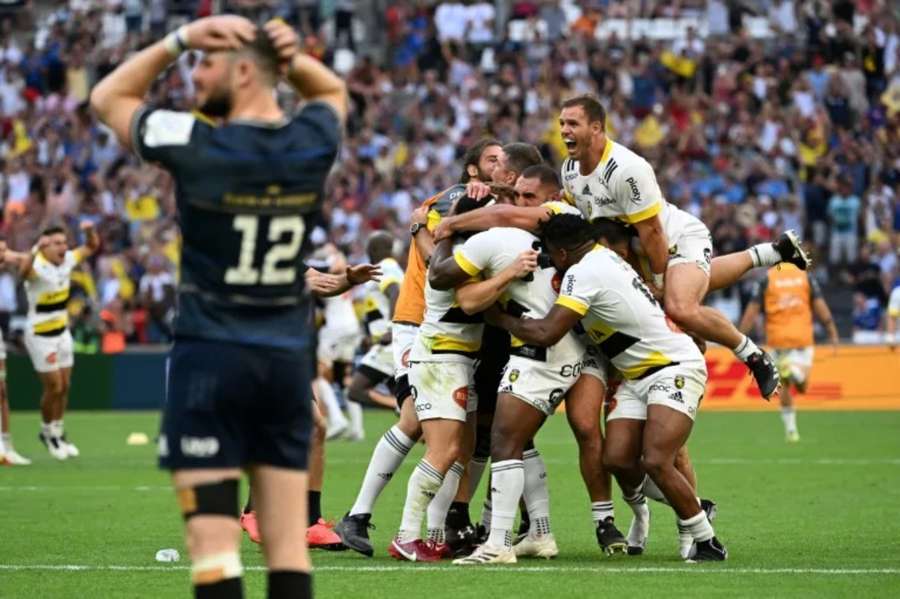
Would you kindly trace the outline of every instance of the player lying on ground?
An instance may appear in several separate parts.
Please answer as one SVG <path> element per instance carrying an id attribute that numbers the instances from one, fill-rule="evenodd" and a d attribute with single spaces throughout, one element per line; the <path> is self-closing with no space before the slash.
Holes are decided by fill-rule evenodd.
<path id="1" fill-rule="evenodd" d="M 544 347 L 554 345 L 576 326 L 581 326 L 591 341 L 599 347 L 624 379 L 615 394 L 612 410 L 608 413 L 604 463 L 613 473 L 626 494 L 639 493 L 646 472 L 656 484 L 678 516 L 680 526 L 689 531 L 695 540 L 689 559 L 700 561 L 725 559 L 728 553 L 718 540 L 688 481 L 675 467 L 675 456 L 688 439 L 707 378 L 705 361 L 693 341 L 670 324 L 656 299 L 637 273 L 619 255 L 595 242 L 596 231 L 583 218 L 562 214 L 550 218 L 541 233 L 556 269 L 565 273 L 557 302 L 545 317 L 538 319 L 521 319 L 498 311 L 493 315 L 497 323 L 525 342 Z"/>
<path id="2" fill-rule="evenodd" d="M 73 342 L 68 326 L 68 304 L 71 272 L 82 261 L 93 254 L 100 247 L 100 239 L 91 222 L 85 222 L 80 226 L 85 236 L 85 244 L 69 251 L 65 228 L 53 226 L 43 231 L 39 241 L 31 253 L 17 253 L 0 245 L 0 264 L 13 263 L 24 281 L 28 300 L 28 314 L 25 335 L 25 345 L 42 385 L 42 394 L 40 402 L 42 423 L 39 438 L 54 458 L 62 460 L 80 455 L 77 447 L 66 438 L 63 419 L 67 405 L 74 359 Z"/>
<path id="3" fill-rule="evenodd" d="M 268 598 L 306 598 L 312 596 L 309 557 L 305 541 L 307 470 L 312 419 L 308 355 L 312 352 L 311 307 L 306 293 L 301 252 L 307 237 L 307 220 L 320 210 L 325 180 L 337 156 L 348 96 L 344 82 L 319 62 L 301 52 L 297 33 L 280 21 L 271 21 L 261 28 L 241 16 L 218 16 L 197 20 L 131 56 L 91 90 L 91 106 L 105 124 L 112 128 L 121 144 L 172 173 L 183 240 L 181 280 L 160 442 L 160 465 L 173 471 L 173 482 L 185 520 L 186 543 L 192 560 L 191 573 L 196 596 L 232 599 L 243 597 L 238 524 L 239 480 L 244 469 L 251 476 L 268 574 Z M 145 104 L 154 80 L 188 48 L 204 51 L 192 74 L 198 110 L 223 122 L 218 125 L 192 113 L 155 109 Z M 295 115 L 287 116 L 277 104 L 275 87 L 284 77 L 308 103 Z"/>

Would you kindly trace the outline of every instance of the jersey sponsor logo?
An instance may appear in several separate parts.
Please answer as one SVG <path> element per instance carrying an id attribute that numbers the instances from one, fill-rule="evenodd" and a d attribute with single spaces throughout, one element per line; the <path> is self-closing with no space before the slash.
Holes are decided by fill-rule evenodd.
<path id="1" fill-rule="evenodd" d="M 219 440 L 214 437 L 195 437 L 183 436 L 180 441 L 181 452 L 186 456 L 201 458 L 206 458 L 214 456 L 219 452 L 220 446 Z"/>
<path id="2" fill-rule="evenodd" d="M 569 181 L 576 179 L 579 175 L 576 173 L 571 173 L 573 174 L 569 174 L 565 175 L 564 180 L 568 182 Z"/>
<path id="3" fill-rule="evenodd" d="M 566 295 L 569 295 L 574 291 L 575 279 L 573 274 L 566 275 L 565 287 L 565 291 Z"/>
<path id="4" fill-rule="evenodd" d="M 584 195 L 588 196 L 592 196 L 590 188 L 588 184 L 585 184 L 582 190 L 581 194 Z"/>
<path id="5" fill-rule="evenodd" d="M 685 381 L 683 376 L 681 375 L 677 375 L 674 379 L 674 383 L 676 388 L 679 389 L 683 389 L 685 384 Z"/>
<path id="6" fill-rule="evenodd" d="M 610 197 L 602 197 L 598 198 L 594 197 L 594 203 L 599 207 L 603 207 L 615 204 L 615 200 Z"/>
<path id="7" fill-rule="evenodd" d="M 633 177 L 630 177 L 626 179 L 627 184 L 628 183 L 632 193 L 631 201 L 636 204 L 640 203 L 641 199 L 640 191 L 638 188 L 636 181 Z"/>
<path id="8" fill-rule="evenodd" d="M 468 403 L 468 387 L 464 386 L 457 389 L 453 391 L 452 397 L 454 402 L 463 409 L 467 409 Z"/>

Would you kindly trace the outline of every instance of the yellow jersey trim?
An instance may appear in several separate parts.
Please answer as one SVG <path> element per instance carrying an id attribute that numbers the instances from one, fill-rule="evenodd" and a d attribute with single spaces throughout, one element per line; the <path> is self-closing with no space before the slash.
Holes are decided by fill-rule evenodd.
<path id="1" fill-rule="evenodd" d="M 589 306 L 580 301 L 568 296 L 559 296 L 555 303 L 571 310 L 583 317 L 589 310 Z"/>
<path id="2" fill-rule="evenodd" d="M 652 352 L 648 357 L 642 360 L 637 364 L 628 368 L 617 366 L 616 367 L 625 379 L 632 380 L 638 378 L 651 368 L 664 366 L 672 364 L 672 360 L 659 352 Z"/>
<path id="3" fill-rule="evenodd" d="M 662 202 L 658 201 L 654 205 L 635 213 L 624 215 L 623 219 L 630 224 L 634 224 L 653 217 L 660 213 L 662 209 Z"/>
<path id="4" fill-rule="evenodd" d="M 433 208 L 428 211 L 426 219 L 426 228 L 429 232 L 433 232 L 436 228 L 440 222 L 442 218 L 441 214 L 435 209 Z"/>
<path id="5" fill-rule="evenodd" d="M 456 263 L 465 273 L 471 277 L 475 277 L 481 273 L 481 269 L 468 260 L 463 254 L 462 251 L 459 250 L 454 253 L 454 259 Z"/>
<path id="6" fill-rule="evenodd" d="M 398 277 L 389 277 L 388 278 L 382 279 L 379 283 L 378 287 L 381 292 L 385 292 L 387 288 L 394 284 L 400 285 L 401 281 Z"/>
<path id="7" fill-rule="evenodd" d="M 608 160 L 611 153 L 613 149 L 613 142 L 608 137 L 607 139 L 605 147 L 598 164 L 603 164 Z"/>
<path id="8" fill-rule="evenodd" d="M 431 351 L 457 351 L 469 353 L 478 351 L 481 346 L 481 339 L 470 342 L 442 335 L 436 335 L 433 339 L 430 348 Z"/>
<path id="9" fill-rule="evenodd" d="M 38 295 L 36 302 L 37 306 L 56 304 L 68 300 L 70 292 L 69 286 L 58 291 L 50 292 L 46 292 Z"/>

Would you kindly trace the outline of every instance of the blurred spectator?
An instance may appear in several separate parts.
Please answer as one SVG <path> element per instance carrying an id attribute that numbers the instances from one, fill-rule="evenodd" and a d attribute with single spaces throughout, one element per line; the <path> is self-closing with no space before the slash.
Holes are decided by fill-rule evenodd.
<path id="1" fill-rule="evenodd" d="M 171 326 L 174 318 L 175 300 L 175 281 L 171 274 L 165 270 L 165 257 L 154 255 L 149 258 L 147 271 L 142 277 L 139 285 L 141 301 L 148 313 L 147 340 L 151 343 L 163 343 L 171 340 Z"/>
<path id="2" fill-rule="evenodd" d="M 838 181 L 836 192 L 831 196 L 828 206 L 828 213 L 832 228 L 830 240 L 829 260 L 832 265 L 845 264 L 856 261 L 858 244 L 858 218 L 861 205 L 859 198 L 852 194 L 850 180 L 843 178 Z"/>

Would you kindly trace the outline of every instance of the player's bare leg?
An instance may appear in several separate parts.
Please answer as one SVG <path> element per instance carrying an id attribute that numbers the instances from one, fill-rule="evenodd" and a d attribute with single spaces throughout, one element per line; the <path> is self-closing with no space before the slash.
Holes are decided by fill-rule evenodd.
<path id="1" fill-rule="evenodd" d="M 451 557 L 452 551 L 450 546 L 446 541 L 446 531 L 447 519 L 450 508 L 457 496 L 467 491 L 468 481 L 465 472 L 474 451 L 477 413 L 469 413 L 467 419 L 459 457 L 447 472 L 441 487 L 429 504 L 426 513 L 427 542 L 435 553 L 447 558 Z"/>
<path id="2" fill-rule="evenodd" d="M 68 459 L 69 455 L 57 431 L 58 426 L 56 422 L 58 415 L 62 412 L 61 405 L 65 384 L 61 371 L 57 370 L 38 374 L 42 387 L 42 394 L 40 402 L 41 417 L 42 423 L 39 438 L 45 445 L 52 456 L 57 459 L 62 460 Z"/>
<path id="3" fill-rule="evenodd" d="M 782 389 L 779 395 L 781 406 L 781 413 L 787 442 L 792 443 L 799 442 L 800 438 L 797 426 L 792 386 L 800 393 L 804 393 L 808 385 L 808 368 L 788 364 L 781 372 L 782 380 Z"/>
<path id="4" fill-rule="evenodd" d="M 517 560 L 513 549 L 514 525 L 520 499 L 525 496 L 527 509 L 532 519 L 532 525 L 540 535 L 550 535 L 549 503 L 546 493 L 531 497 L 525 495 L 524 453 L 526 445 L 531 441 L 546 419 L 544 414 L 529 404 L 508 393 L 502 393 L 498 395 L 491 436 L 491 464 L 492 520 L 487 542 L 479 547 L 472 555 L 453 562 L 461 565 L 497 563 L 513 563 Z"/>
<path id="5" fill-rule="evenodd" d="M 30 465 L 31 461 L 18 453 L 15 449 L 10 430 L 10 411 L 6 375 L 5 360 L 0 360 L 0 433 L 2 441 L 0 444 L 0 463 L 5 462 L 12 465 Z"/>
<path id="6" fill-rule="evenodd" d="M 353 375 L 347 390 L 348 399 L 363 405 L 368 404 L 372 404 L 387 408 L 392 409 L 396 406 L 396 401 L 392 396 L 380 393 L 375 390 L 375 383 L 370 379 L 364 373 L 357 371 Z"/>
<path id="7" fill-rule="evenodd" d="M 716 257 L 711 260 L 709 290 L 713 291 L 725 288 L 734 284 L 745 274 L 754 268 L 772 266 L 782 262 L 792 263 L 802 270 L 806 270 L 811 262 L 802 247 L 799 239 L 794 231 L 787 231 L 781 235 L 774 242 L 758 244 L 747 250 Z"/>
<path id="8" fill-rule="evenodd" d="M 754 376 L 764 397 L 768 398 L 777 390 L 778 382 L 777 372 L 771 358 L 746 336 L 742 334 L 726 316 L 717 310 L 701 304 L 709 285 L 709 276 L 695 264 L 679 263 L 670 266 L 667 271 L 664 295 L 664 305 L 666 313 L 677 325 L 698 335 L 704 339 L 718 343 L 732 350 L 738 358 L 747 364 Z"/>
<path id="9" fill-rule="evenodd" d="M 332 528 L 322 517 L 321 506 L 321 499 L 324 482 L 325 460 L 325 447 L 327 423 L 322 413 L 321 405 L 317 398 L 313 405 L 313 433 L 311 439 L 309 458 L 307 504 L 307 544 L 310 549 L 342 550 L 346 548 Z"/>
<path id="10" fill-rule="evenodd" d="M 603 466 L 603 440 L 600 422 L 603 402 L 606 395 L 606 388 L 603 382 L 594 376 L 582 375 L 568 392 L 566 400 L 566 416 L 577 442 L 579 450 L 579 464 L 582 477 L 588 492 L 591 504 L 591 512 L 598 542 L 602 550 L 607 553 L 625 549 L 626 542 L 624 537 L 615 525 L 610 474 Z"/>
<path id="11" fill-rule="evenodd" d="M 623 498 L 633 511 L 633 517 L 627 537 L 627 552 L 631 555 L 639 555 L 644 551 L 649 534 L 650 514 L 645 497 L 642 490 L 645 474 L 641 466 L 642 439 L 645 421 L 635 419 L 618 418 L 607 420 L 603 451 L 603 467 L 614 476 L 623 494 Z"/>
<path id="12" fill-rule="evenodd" d="M 417 465 L 409 479 L 400 528 L 389 549 L 390 554 L 397 559 L 415 561 L 437 561 L 441 556 L 435 555 L 427 545 L 421 541 L 420 532 L 422 521 L 428 506 L 441 487 L 447 474 L 461 456 L 466 426 L 466 422 L 445 418 L 433 418 L 422 422 L 422 429 L 426 447 L 425 455 Z"/>
<path id="13" fill-rule="evenodd" d="M 693 426 L 693 421 L 687 415 L 666 406 L 650 404 L 647 411 L 647 420 L 644 427 L 641 466 L 663 493 L 679 519 L 679 527 L 692 535 L 694 542 L 693 552 L 701 559 L 725 559 L 728 553 L 715 538 L 715 534 L 706 513 L 701 507 L 694 490 L 688 481 L 675 467 L 675 459 L 677 454 L 687 441 Z"/>
<path id="14" fill-rule="evenodd" d="M 242 596 L 242 568 L 239 552 L 240 529 L 237 518 L 239 469 L 224 469 L 182 470 L 173 472 L 173 483 L 182 512 L 186 519 L 185 525 L 186 545 L 192 564 L 192 580 L 196 593 L 218 593 L 225 596 Z M 288 527 L 292 524 L 285 520 L 278 525 Z M 306 560 L 306 570 L 310 566 Z M 281 492 L 288 490 L 282 487 Z"/>
<path id="15" fill-rule="evenodd" d="M 306 541 L 307 508 L 306 501 L 297 499 L 307 497 L 307 472 L 270 466 L 256 466 L 249 472 L 254 487 L 261 533 L 266 540 L 263 549 L 268 571 L 270 597 L 274 586 L 284 589 L 289 587 L 297 596 L 312 597 L 310 576 L 311 564 Z"/>
<path id="16" fill-rule="evenodd" d="M 67 438 L 64 428 L 64 415 L 67 408 L 71 383 L 72 367 L 60 368 L 60 373 L 62 380 L 62 385 L 61 395 L 58 404 L 58 409 L 56 421 L 56 430 L 61 441 L 68 454 L 69 457 L 78 457 L 80 453 L 77 447 L 71 442 Z"/>

